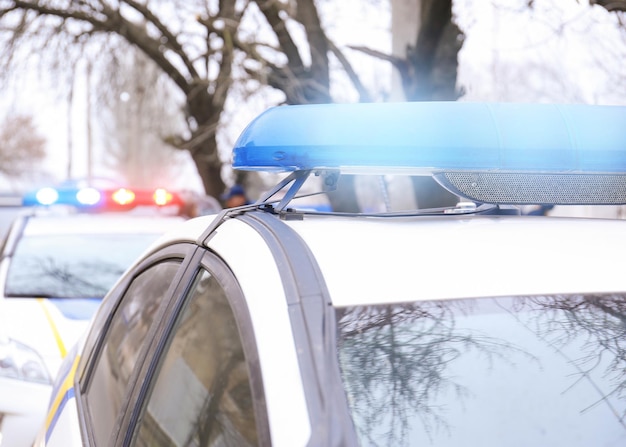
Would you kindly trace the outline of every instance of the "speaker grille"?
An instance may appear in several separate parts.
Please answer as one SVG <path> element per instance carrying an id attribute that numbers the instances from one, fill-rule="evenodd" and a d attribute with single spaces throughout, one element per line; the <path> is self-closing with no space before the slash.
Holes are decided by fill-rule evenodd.
<path id="1" fill-rule="evenodd" d="M 479 173 L 447 172 L 434 176 L 446 189 L 460 196 L 477 202 L 499 204 L 569 204 L 586 205 L 597 204 L 614 205 L 626 203 L 626 175 L 580 174 L 547 174 L 488 172 Z"/>

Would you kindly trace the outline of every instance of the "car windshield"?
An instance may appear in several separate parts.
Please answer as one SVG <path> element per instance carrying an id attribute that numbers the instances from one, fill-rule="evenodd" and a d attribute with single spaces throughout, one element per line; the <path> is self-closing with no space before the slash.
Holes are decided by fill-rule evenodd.
<path id="1" fill-rule="evenodd" d="M 88 235 L 70 234 L 72 235 L 38 236 L 23 237 L 18 243 L 10 263 L 4 293 L 8 297 L 90 298 L 102 298 L 120 276 L 141 253 L 157 238 L 159 234 L 96 234 Z"/>
<path id="2" fill-rule="evenodd" d="M 626 446 L 626 295 L 568 295 L 471 299 L 343 308 L 337 310 L 339 362 L 352 416 L 362 445 L 502 446 L 565 445 L 569 446 Z"/>

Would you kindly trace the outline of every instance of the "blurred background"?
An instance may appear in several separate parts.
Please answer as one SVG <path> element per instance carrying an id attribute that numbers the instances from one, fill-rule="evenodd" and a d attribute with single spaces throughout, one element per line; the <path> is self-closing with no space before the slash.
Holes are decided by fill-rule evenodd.
<path id="1" fill-rule="evenodd" d="M 149 188 L 161 187 L 190 191 L 220 199 L 232 185 L 243 185 L 252 201 L 276 181 L 272 177 L 230 170 L 231 147 L 247 123 L 266 108 L 283 104 L 441 100 L 603 104 L 626 105 L 626 0 L 241 0 L 223 1 L 177 0 L 109 1 L 0 0 L 0 192 L 8 198 L 33 188 L 73 178 L 108 178 L 117 183 Z M 383 201 L 424 208 L 449 204 L 455 201 L 428 179 L 385 178 L 384 192 L 371 180 L 342 176 L 345 193 L 329 198 L 334 209 L 344 211 L 377 210 Z M 606 213 L 622 218 L 621 207 Z"/>

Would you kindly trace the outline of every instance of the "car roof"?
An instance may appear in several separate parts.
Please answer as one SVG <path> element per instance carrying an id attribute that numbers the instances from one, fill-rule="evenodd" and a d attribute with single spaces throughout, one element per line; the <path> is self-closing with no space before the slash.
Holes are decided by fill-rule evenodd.
<path id="1" fill-rule="evenodd" d="M 399 218 L 350 217 L 327 215 L 307 215 L 301 220 L 280 221 L 295 230 L 309 246 L 322 273 L 335 307 L 420 300 L 553 294 L 610 293 L 626 290 L 626 259 L 621 255 L 626 249 L 626 220 L 590 219 L 537 216 L 426 216 Z M 215 217 L 205 216 L 188 221 L 162 236 L 159 245 L 178 242 L 200 241 Z M 238 229 L 228 229 L 235 218 L 221 223 L 218 232 L 232 231 L 231 239 L 236 239 Z M 245 256 L 254 257 L 255 253 L 249 252 Z M 233 251 L 242 249 L 233 244 Z M 258 264 L 255 268 L 262 269 L 264 265 Z"/>
<path id="2" fill-rule="evenodd" d="M 626 229 L 626 221 L 614 220 L 520 216 L 487 216 L 453 217 L 447 216 L 404 219 L 348 219 L 344 218 L 312 219 L 288 222 L 308 244 L 322 272 L 334 304 L 340 306 L 425 299 L 443 299 L 494 296 L 584 293 L 607 293 L 626 290 L 626 262 L 621 254 L 626 250 L 626 240 L 622 237 Z"/>
<path id="3" fill-rule="evenodd" d="M 154 216 L 128 215 L 124 213 L 112 213 L 108 214 L 81 214 L 59 215 L 30 216 L 23 231 L 23 235 L 80 234 L 114 234 L 137 233 L 162 233 L 183 222 L 184 218 L 173 216 Z"/>

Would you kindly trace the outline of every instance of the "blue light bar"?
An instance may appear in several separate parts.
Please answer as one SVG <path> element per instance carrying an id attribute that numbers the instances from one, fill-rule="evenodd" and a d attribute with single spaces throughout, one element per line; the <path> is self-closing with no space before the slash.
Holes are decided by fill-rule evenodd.
<path id="1" fill-rule="evenodd" d="M 409 103 L 337 104 L 275 107 L 260 115 L 245 129 L 235 145 L 233 168 L 275 172 L 333 170 L 356 173 L 432 175 L 442 186 L 458 196 L 477 202 L 499 204 L 626 204 L 626 107 L 618 106 L 445 102 L 413 102 Z"/>
<path id="2" fill-rule="evenodd" d="M 313 169 L 340 169 L 347 172 L 393 172 L 398 170 L 425 174 L 446 171 L 495 171 L 561 173 L 626 173 L 626 107 L 616 106 L 447 102 L 409 102 L 370 104 L 336 104 L 274 107 L 257 117 L 244 131 L 235 144 L 233 165 L 236 169 L 280 172 Z"/>
<path id="3" fill-rule="evenodd" d="M 26 193 L 23 198 L 22 203 L 24 206 L 55 205 L 66 205 L 78 207 L 91 208 L 96 207 L 101 204 L 101 197 L 100 192 L 93 188 L 59 188 L 45 187 L 40 189 Z"/>

